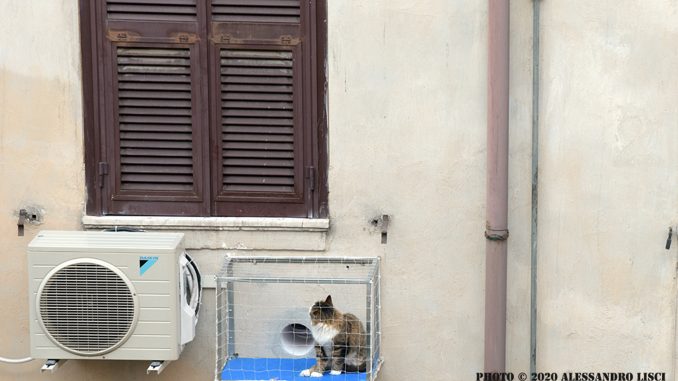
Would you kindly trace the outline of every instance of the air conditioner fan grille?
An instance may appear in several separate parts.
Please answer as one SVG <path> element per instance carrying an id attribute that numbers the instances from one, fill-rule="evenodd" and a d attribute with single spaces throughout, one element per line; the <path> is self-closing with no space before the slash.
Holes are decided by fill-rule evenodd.
<path id="1" fill-rule="evenodd" d="M 126 339 L 135 321 L 135 302 L 129 286 L 121 276 L 106 266 L 94 263 L 81 262 L 68 265 L 60 269 L 45 281 L 39 296 L 39 314 L 45 329 L 52 339 L 69 351 L 84 355 L 102 354 L 114 349 Z"/>

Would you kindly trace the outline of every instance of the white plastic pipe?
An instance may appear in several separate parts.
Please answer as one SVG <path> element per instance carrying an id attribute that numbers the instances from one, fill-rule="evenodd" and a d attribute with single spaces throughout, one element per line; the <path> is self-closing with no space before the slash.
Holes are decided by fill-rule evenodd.
<path id="1" fill-rule="evenodd" d="M 8 358 L 0 357 L 0 362 L 12 364 L 19 364 L 29 362 L 34 360 L 33 358 L 29 357 L 18 359 L 12 359 Z"/>

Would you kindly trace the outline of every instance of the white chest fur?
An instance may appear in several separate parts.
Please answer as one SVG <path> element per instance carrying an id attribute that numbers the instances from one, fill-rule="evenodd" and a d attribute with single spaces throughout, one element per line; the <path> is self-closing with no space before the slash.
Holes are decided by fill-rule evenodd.
<path id="1" fill-rule="evenodd" d="M 316 342 L 320 345 L 324 346 L 331 345 L 334 337 L 338 334 L 338 330 L 328 325 L 323 323 L 319 323 L 319 324 L 311 326 L 311 331 L 314 338 Z"/>

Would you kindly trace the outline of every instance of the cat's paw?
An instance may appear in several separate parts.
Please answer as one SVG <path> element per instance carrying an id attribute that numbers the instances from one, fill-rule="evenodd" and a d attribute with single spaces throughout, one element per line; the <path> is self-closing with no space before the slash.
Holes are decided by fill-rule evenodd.
<path id="1" fill-rule="evenodd" d="M 312 371 L 312 367 L 311 369 L 307 369 L 300 372 L 300 376 L 305 377 L 314 377 L 319 378 L 317 377 L 322 377 L 322 373 Z"/>
<path id="2" fill-rule="evenodd" d="M 338 375 L 342 374 L 342 371 L 340 370 L 332 370 L 331 369 L 330 374 L 334 376 L 334 375 Z"/>

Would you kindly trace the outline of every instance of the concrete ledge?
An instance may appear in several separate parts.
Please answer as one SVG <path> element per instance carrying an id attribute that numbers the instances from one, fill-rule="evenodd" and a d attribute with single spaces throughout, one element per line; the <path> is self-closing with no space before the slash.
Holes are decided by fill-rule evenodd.
<path id="1" fill-rule="evenodd" d="M 108 228 L 116 226 L 137 227 L 146 227 L 156 229 L 215 230 L 256 230 L 317 231 L 327 231 L 329 227 L 329 219 L 281 218 L 255 217 L 185 217 L 141 216 L 82 216 L 82 222 L 85 228 Z"/>
<path id="2" fill-rule="evenodd" d="M 85 230 L 95 230 L 118 227 L 132 227 L 152 231 L 159 230 L 181 232 L 185 234 L 186 249 L 271 250 L 325 251 L 326 234 L 329 229 L 329 219 L 231 217 L 165 217 L 143 216 L 83 216 L 82 223 Z"/>

